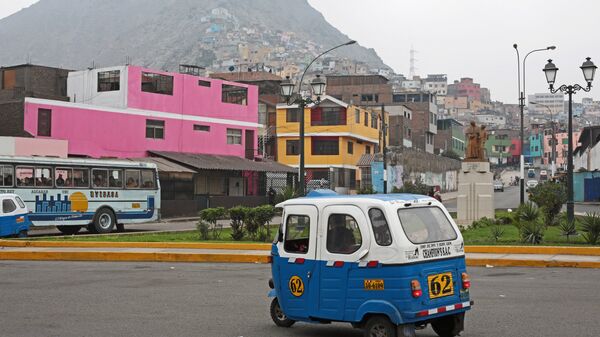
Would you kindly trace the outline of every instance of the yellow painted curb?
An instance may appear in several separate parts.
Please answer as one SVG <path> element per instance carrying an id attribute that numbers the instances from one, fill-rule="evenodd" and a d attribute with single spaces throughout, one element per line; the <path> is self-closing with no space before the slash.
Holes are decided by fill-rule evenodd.
<path id="1" fill-rule="evenodd" d="M 479 253 L 502 254 L 532 254 L 555 255 L 572 255 L 595 256 L 600 256 L 600 247 L 573 247 L 551 246 L 477 246 L 465 246 L 465 253 Z"/>
<path id="2" fill-rule="evenodd" d="M 73 248 L 151 248 L 166 249 L 170 248 L 177 249 L 212 249 L 235 250 L 271 250 L 271 244 L 249 243 L 214 243 L 158 242 L 113 242 L 91 241 L 49 241 L 27 240 L 0 240 L 0 247 L 50 247 Z"/>
<path id="3" fill-rule="evenodd" d="M 0 260 L 35 260 L 58 261 L 111 261 L 115 262 L 126 261 L 165 262 L 203 262 L 226 263 L 270 263 L 271 257 L 267 255 L 227 254 L 200 254 L 170 253 L 158 252 L 154 253 L 130 252 L 71 252 L 65 251 L 51 252 L 29 251 L 0 251 Z"/>
<path id="4" fill-rule="evenodd" d="M 578 261 L 561 261 L 529 260 L 507 259 L 490 259 L 468 258 L 466 260 L 467 266 L 482 267 L 489 265 L 496 267 L 535 267 L 546 268 L 557 267 L 580 268 L 600 268 L 600 262 Z"/>

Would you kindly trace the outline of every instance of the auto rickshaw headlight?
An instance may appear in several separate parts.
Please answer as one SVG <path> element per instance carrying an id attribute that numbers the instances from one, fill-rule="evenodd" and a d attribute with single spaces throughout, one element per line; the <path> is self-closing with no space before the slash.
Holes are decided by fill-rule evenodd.
<path id="1" fill-rule="evenodd" d="M 411 283 L 412 296 L 415 298 L 422 296 L 422 290 L 420 284 L 421 283 L 417 280 L 412 280 Z"/>
<path id="2" fill-rule="evenodd" d="M 465 289 L 465 290 L 470 288 L 471 284 L 469 275 L 465 272 L 463 272 L 462 275 L 462 288 Z"/>

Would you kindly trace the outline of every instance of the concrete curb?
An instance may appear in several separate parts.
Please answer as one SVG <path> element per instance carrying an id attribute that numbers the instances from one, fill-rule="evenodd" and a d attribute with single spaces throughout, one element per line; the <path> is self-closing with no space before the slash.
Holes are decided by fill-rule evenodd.
<path id="1" fill-rule="evenodd" d="M 259 251 L 271 249 L 271 244 L 265 243 L 229 243 L 207 242 L 116 242 L 90 241 L 52 241 L 30 240 L 0 240 L 0 247 L 51 247 L 74 248 L 134 248 L 183 249 L 211 249 L 234 250 L 255 250 Z M 539 246 L 465 246 L 465 253 L 472 253 L 505 254 L 526 254 L 559 255 L 600 256 L 600 247 Z"/>
<path id="2" fill-rule="evenodd" d="M 59 251 L 54 252 L 44 251 L 0 251 L 0 260 L 24 260 L 47 261 L 85 261 L 108 262 L 179 262 L 202 263 L 250 263 L 265 264 L 271 262 L 271 257 L 267 255 L 243 254 L 203 254 L 167 252 L 109 252 L 91 251 L 87 252 Z M 466 262 L 468 266 L 484 267 L 488 266 L 501 267 L 535 267 L 550 268 L 554 267 L 585 268 L 600 268 L 600 262 L 582 261 L 531 260 L 507 259 L 495 259 L 467 258 Z"/>
<path id="3" fill-rule="evenodd" d="M 271 257 L 267 255 L 235 254 L 199 254 L 179 253 L 157 252 L 101 252 L 95 251 L 83 252 L 61 251 L 52 252 L 44 251 L 0 251 L 0 260 L 26 260 L 49 261 L 92 261 L 115 262 L 133 262 L 137 261 L 150 262 L 201 262 L 224 263 L 270 263 Z"/>
<path id="4" fill-rule="evenodd" d="M 465 253 L 477 253 L 500 254 L 530 254 L 553 255 L 568 255 L 591 256 L 600 256 L 600 247 L 574 247 L 552 246 L 465 246 Z"/>
<path id="5" fill-rule="evenodd" d="M 600 268 L 600 262 L 582 261 L 566 261 L 544 260 L 530 260 L 508 259 L 491 259 L 467 258 L 466 261 L 467 266 L 480 267 L 492 266 L 497 267 L 529 267 L 552 268 L 560 267 L 573 268 Z"/>
<path id="6" fill-rule="evenodd" d="M 113 242 L 91 241 L 49 241 L 27 240 L 0 240 L 0 247 L 37 247 L 76 248 L 139 248 L 178 249 L 211 249 L 234 250 L 258 250 L 262 251 L 271 249 L 271 244 L 251 243 L 204 243 L 200 242 L 196 243 L 190 242 Z"/>

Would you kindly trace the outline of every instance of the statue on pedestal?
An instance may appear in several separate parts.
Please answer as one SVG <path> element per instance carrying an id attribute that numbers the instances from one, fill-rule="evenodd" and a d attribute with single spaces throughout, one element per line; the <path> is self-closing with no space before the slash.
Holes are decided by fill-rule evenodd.
<path id="1" fill-rule="evenodd" d="M 465 156 L 465 161 L 486 161 L 485 154 L 485 143 L 488 136 L 485 125 L 478 127 L 474 121 L 471 121 L 470 125 L 467 129 L 466 134 L 467 142 L 467 146 Z"/>

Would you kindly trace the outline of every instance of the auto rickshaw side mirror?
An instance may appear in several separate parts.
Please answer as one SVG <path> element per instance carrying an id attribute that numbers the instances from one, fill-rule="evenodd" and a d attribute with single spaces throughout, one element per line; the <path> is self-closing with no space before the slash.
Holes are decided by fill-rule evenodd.
<path id="1" fill-rule="evenodd" d="M 279 228 L 277 236 L 277 242 L 283 242 L 283 229 L 281 224 L 279 227 Z"/>

